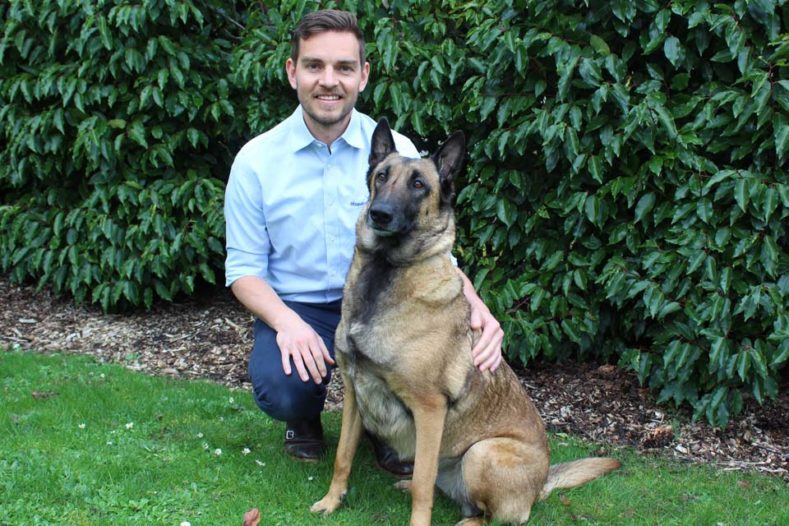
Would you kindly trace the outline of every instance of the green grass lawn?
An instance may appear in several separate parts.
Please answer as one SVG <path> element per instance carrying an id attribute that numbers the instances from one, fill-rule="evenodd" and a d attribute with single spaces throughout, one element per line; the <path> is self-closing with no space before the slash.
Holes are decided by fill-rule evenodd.
<path id="1" fill-rule="evenodd" d="M 290 461 L 281 450 L 282 424 L 272 421 L 255 407 L 250 394 L 205 382 L 151 377 L 79 356 L 0 352 L 0 525 L 182 525 L 240 525 L 245 509 L 260 507 L 264 525 L 333 525 L 408 524 L 409 496 L 392 489 L 393 479 L 374 468 L 367 444 L 361 449 L 344 506 L 329 518 L 311 514 L 308 507 L 325 493 L 331 476 L 331 461 L 310 465 Z M 529 525 L 615 524 L 654 525 L 789 525 L 789 491 L 781 480 L 756 474 L 730 473 L 643 456 L 619 448 L 609 453 L 623 461 L 623 468 L 582 488 L 556 492 L 546 501 L 535 505 Z M 552 436 L 554 461 L 572 459 L 591 454 L 601 448 L 564 436 Z M 438 497 L 434 512 L 435 525 L 454 525 L 460 513 L 448 499 Z M 337 443 L 340 415 L 332 412 L 323 416 L 330 444 Z"/>

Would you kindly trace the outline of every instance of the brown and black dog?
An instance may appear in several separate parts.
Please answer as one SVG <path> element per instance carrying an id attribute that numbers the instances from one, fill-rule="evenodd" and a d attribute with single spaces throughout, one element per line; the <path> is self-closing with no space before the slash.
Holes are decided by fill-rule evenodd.
<path id="1" fill-rule="evenodd" d="M 510 367 L 505 362 L 493 373 L 479 371 L 472 361 L 471 349 L 478 336 L 469 329 L 470 310 L 450 254 L 455 237 L 453 180 L 461 167 L 465 153 L 465 139 L 461 133 L 452 134 L 431 159 L 408 159 L 397 154 L 389 125 L 382 119 L 373 134 L 368 176 L 370 197 L 357 225 L 357 243 L 344 291 L 341 320 L 336 333 L 336 357 L 344 383 L 344 403 L 341 431 L 331 485 L 325 497 L 311 507 L 314 512 L 332 513 L 339 505 L 346 492 L 352 461 L 364 428 L 383 438 L 405 459 L 415 459 L 413 479 L 400 486 L 411 490 L 412 500 L 411 526 L 430 525 L 435 485 L 461 506 L 464 519 L 457 525 L 481 525 L 491 518 L 508 523 L 523 524 L 528 520 L 533 502 L 545 498 L 553 489 L 575 487 L 617 468 L 620 462 L 609 458 L 589 458 L 549 467 L 549 448 L 541 417 Z"/>

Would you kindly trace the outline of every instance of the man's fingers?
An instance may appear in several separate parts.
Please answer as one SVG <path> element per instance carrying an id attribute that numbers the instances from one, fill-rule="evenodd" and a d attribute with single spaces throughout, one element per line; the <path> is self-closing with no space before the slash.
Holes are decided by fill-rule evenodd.
<path id="1" fill-rule="evenodd" d="M 493 350 L 482 362 L 479 368 L 483 371 L 486 370 L 495 371 L 498 367 L 501 361 L 501 355 Z"/>
<path id="2" fill-rule="evenodd" d="M 304 383 L 310 380 L 310 376 L 305 365 L 304 360 L 300 352 L 296 351 L 290 355 L 292 359 L 297 371 L 299 376 Z"/>
<path id="3" fill-rule="evenodd" d="M 317 384 L 322 383 L 322 376 L 320 372 L 320 368 L 314 355 L 313 348 L 309 347 L 302 352 L 302 359 L 308 372 L 308 378 L 304 378 L 304 381 L 308 381 L 310 378 Z"/>
<path id="4" fill-rule="evenodd" d="M 281 359 L 283 370 L 286 375 L 290 376 L 292 372 L 290 365 L 290 354 L 284 350 L 281 350 Z"/>
<path id="5" fill-rule="evenodd" d="M 311 348 L 312 355 L 311 356 L 316 366 L 318 377 L 312 376 L 316 383 L 322 383 L 322 379 L 327 375 L 327 370 L 323 354 L 320 348 L 317 349 Z"/>
<path id="6" fill-rule="evenodd" d="M 480 335 L 480 337 L 475 346 L 473 347 L 472 352 L 474 363 L 477 366 L 487 358 L 487 352 L 489 352 L 489 348 L 492 340 L 492 334 L 483 331 Z"/>
<path id="7" fill-rule="evenodd" d="M 330 365 L 334 365 L 335 363 L 334 359 L 331 356 L 329 352 L 327 347 L 324 342 L 320 337 L 319 339 L 320 345 L 320 349 L 323 356 L 325 362 L 329 363 Z"/>
<path id="8" fill-rule="evenodd" d="M 474 330 L 478 330 L 482 329 L 483 325 L 483 318 L 482 314 L 479 309 L 473 308 L 472 307 L 470 317 L 470 327 Z"/>

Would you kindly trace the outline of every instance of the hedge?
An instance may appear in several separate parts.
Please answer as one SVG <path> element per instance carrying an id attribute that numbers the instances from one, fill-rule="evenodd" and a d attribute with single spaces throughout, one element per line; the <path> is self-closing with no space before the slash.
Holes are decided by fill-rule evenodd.
<path id="1" fill-rule="evenodd" d="M 465 130 L 471 150 L 457 201 L 459 232 L 458 256 L 507 332 L 507 352 L 514 361 L 573 358 L 605 360 L 630 369 L 664 401 L 693 406 L 695 416 L 724 425 L 749 396 L 760 402 L 775 396 L 789 353 L 789 259 L 787 252 L 789 107 L 787 1 L 714 2 L 441 1 L 321 2 L 356 11 L 368 41 L 373 78 L 358 107 L 375 117 L 386 116 L 428 152 L 453 129 Z M 144 1 L 139 3 L 64 1 L 37 4 L 15 1 L 0 9 L 5 32 L 0 49 L 0 122 L 7 147 L 0 160 L 2 269 L 18 281 L 32 279 L 112 309 L 170 298 L 221 272 L 221 193 L 231 157 L 241 141 L 267 129 L 293 110 L 295 98 L 283 75 L 292 25 L 319 2 L 204 2 Z"/>
<path id="2" fill-rule="evenodd" d="M 0 7 L 3 35 L 0 45 L 0 141 L 6 145 L 0 157 L 0 187 L 3 193 L 0 215 L 2 267 L 16 282 L 28 279 L 113 310 L 136 305 L 151 306 L 156 297 L 168 299 L 193 291 L 201 281 L 214 283 L 222 268 L 224 225 L 221 207 L 228 164 L 234 154 L 242 125 L 234 119 L 236 107 L 228 101 L 238 98 L 227 67 L 237 29 L 220 2 L 153 1 L 137 3 L 85 0 L 12 1 Z"/>

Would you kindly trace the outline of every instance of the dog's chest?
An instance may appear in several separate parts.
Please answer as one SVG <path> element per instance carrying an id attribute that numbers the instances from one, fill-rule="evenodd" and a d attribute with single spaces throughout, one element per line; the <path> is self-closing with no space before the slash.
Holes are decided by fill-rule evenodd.
<path id="1" fill-rule="evenodd" d="M 415 432 L 413 416 L 408 408 L 392 389 L 385 365 L 373 361 L 367 354 L 363 353 L 351 342 L 345 356 L 344 364 L 347 380 L 351 383 L 355 393 L 357 404 L 365 429 L 382 438 L 404 458 L 412 457 L 415 449 Z"/>

